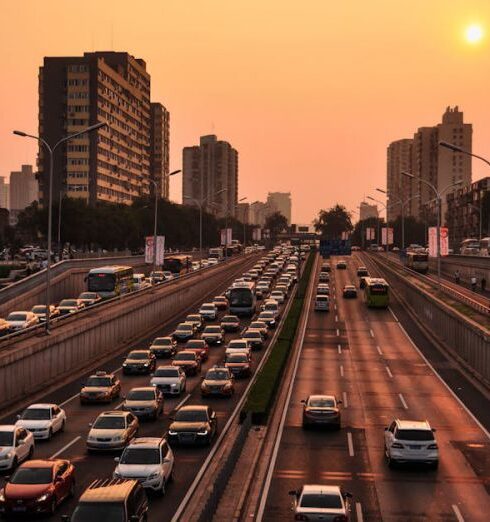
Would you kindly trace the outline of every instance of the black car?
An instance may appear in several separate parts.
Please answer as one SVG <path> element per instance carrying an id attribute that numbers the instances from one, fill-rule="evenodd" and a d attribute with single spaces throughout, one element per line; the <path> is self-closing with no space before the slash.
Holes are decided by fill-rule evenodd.
<path id="1" fill-rule="evenodd" d="M 183 322 L 185 323 L 179 323 L 176 328 L 174 332 L 172 333 L 172 337 L 178 342 L 184 342 L 188 340 L 193 338 L 197 332 L 196 326 L 192 323 Z"/>
<path id="2" fill-rule="evenodd" d="M 157 358 L 170 357 L 174 356 L 177 352 L 177 342 L 171 337 L 156 337 L 153 341 L 149 349 Z"/>
<path id="3" fill-rule="evenodd" d="M 149 350 L 132 350 L 127 356 L 122 366 L 124 374 L 148 374 L 154 371 L 156 367 L 156 356 Z"/>
<path id="4" fill-rule="evenodd" d="M 216 414 L 211 407 L 203 405 L 186 405 L 178 409 L 174 417 L 168 431 L 168 441 L 172 444 L 193 445 L 210 444 L 217 431 L 217 419 Z"/>

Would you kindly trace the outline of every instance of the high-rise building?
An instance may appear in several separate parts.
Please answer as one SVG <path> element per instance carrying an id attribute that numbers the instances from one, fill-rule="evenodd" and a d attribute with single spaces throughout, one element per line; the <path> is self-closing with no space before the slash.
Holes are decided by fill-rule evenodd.
<path id="1" fill-rule="evenodd" d="M 280 212 L 287 220 L 288 225 L 292 224 L 291 223 L 291 193 L 273 192 L 268 192 L 267 203 L 273 212 Z"/>
<path id="2" fill-rule="evenodd" d="M 238 153 L 228 142 L 220 140 L 214 135 L 201 136 L 199 146 L 185 147 L 183 151 L 183 200 L 184 204 L 199 206 L 202 201 L 204 211 L 216 214 L 218 217 L 235 216 L 238 194 Z"/>
<path id="3" fill-rule="evenodd" d="M 7 183 L 5 178 L 0 176 L 0 208 L 8 209 L 10 208 L 9 201 L 9 184 Z"/>
<path id="4" fill-rule="evenodd" d="M 130 204 L 135 198 L 149 194 L 150 162 L 150 137 L 152 133 L 152 124 L 150 100 L 150 79 L 144 60 L 135 58 L 125 52 L 92 52 L 79 57 L 46 57 L 39 73 L 39 135 L 52 145 L 61 138 L 101 121 L 107 122 L 109 127 L 73 139 L 56 150 L 54 163 L 53 197 L 56 201 L 62 192 L 70 197 L 82 198 L 92 204 L 97 201 L 116 202 Z M 40 146 L 38 160 L 41 203 L 46 198 L 48 167 L 46 152 Z"/>
<path id="5" fill-rule="evenodd" d="M 38 199 L 38 183 L 32 167 L 31 165 L 22 165 L 20 171 L 11 172 L 10 177 L 9 191 L 10 209 L 13 211 L 21 211 Z"/>
<path id="6" fill-rule="evenodd" d="M 376 204 L 370 204 L 365 202 L 361 202 L 359 207 L 360 219 L 361 221 L 364 220 L 371 218 L 377 218 L 378 216 L 378 209 Z"/>
<path id="7" fill-rule="evenodd" d="M 250 208 L 250 204 L 248 203 L 242 202 L 244 203 L 238 203 L 237 205 L 236 212 L 236 216 L 235 214 L 236 219 L 243 223 L 249 224 L 247 223 L 251 222 L 249 220 Z"/>
<path id="8" fill-rule="evenodd" d="M 249 209 L 249 223 L 255 225 L 263 227 L 268 216 L 274 212 L 274 210 L 270 208 L 268 204 L 258 201 L 254 201 L 256 202 L 251 203 Z"/>
<path id="9" fill-rule="evenodd" d="M 407 177 L 402 174 L 403 171 L 412 172 L 412 157 L 413 139 L 401 139 L 391 143 L 387 150 L 387 218 L 388 222 L 394 222 L 402 213 L 402 203 L 405 216 L 414 215 L 415 204 L 412 192 L 414 186 Z"/>
<path id="10" fill-rule="evenodd" d="M 150 168 L 151 178 L 156 181 L 158 188 L 158 193 L 160 197 L 168 199 L 169 195 L 169 153 L 170 117 L 169 113 L 161 103 L 154 103 L 151 103 L 151 125 L 150 148 Z M 153 183 L 151 187 L 151 191 L 153 188 Z"/>

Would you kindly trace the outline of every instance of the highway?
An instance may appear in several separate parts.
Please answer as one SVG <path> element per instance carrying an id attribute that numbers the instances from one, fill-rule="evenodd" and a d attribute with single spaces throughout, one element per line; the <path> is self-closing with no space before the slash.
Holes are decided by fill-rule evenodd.
<path id="1" fill-rule="evenodd" d="M 37 441 L 33 458 L 50 458 L 59 457 L 71 460 L 76 467 L 76 479 L 77 483 L 75 499 L 62 503 L 55 516 L 46 520 L 58 520 L 61 514 L 71 514 L 80 495 L 94 479 L 110 477 L 116 465 L 113 458 L 120 453 L 107 453 L 87 454 L 85 441 L 89 428 L 89 423 L 94 421 L 99 413 L 121 407 L 122 399 L 110 405 L 80 405 L 78 395 L 81 386 L 88 374 L 74 380 L 53 394 L 40 398 L 36 398 L 36 402 L 55 402 L 65 409 L 67 416 L 67 423 L 64 433 L 56 434 L 50 442 Z M 178 448 L 173 448 L 175 456 L 175 479 L 168 487 L 164 498 L 150 494 L 149 522 L 170 520 L 210 451 L 210 447 L 194 448 Z M 141 421 L 138 436 L 164 436 L 170 423 L 169 416 L 180 404 L 211 404 L 217 413 L 218 421 L 218 434 L 236 405 L 250 379 L 237 379 L 235 393 L 231 399 L 217 398 L 201 399 L 200 390 L 201 376 L 187 378 L 187 394 L 181 397 L 166 399 L 163 416 L 155 422 L 149 421 Z M 219 289 L 196 303 L 192 310 L 185 310 L 179 319 L 131 349 L 148 347 L 154 337 L 170 334 L 178 322 L 184 319 L 188 313 L 196 312 L 201 303 L 223 292 L 234 279 L 253 266 L 257 259 L 253 257 L 250 262 L 224 281 Z M 102 369 L 115 372 L 122 382 L 122 396 L 126 395 L 130 388 L 149 385 L 150 376 L 123 376 L 120 368 L 125 356 L 117 356 Z M 210 348 L 209 360 L 203 365 L 201 375 L 212 365 L 223 361 L 225 346 Z M 256 368 L 266 348 L 253 354 L 253 368 Z M 0 419 L 1 424 L 15 423 L 15 416 Z M 226 341 L 239 336 L 239 333 L 226 334 Z M 157 364 L 169 364 L 169 359 L 160 359 Z M 242 327 L 246 326 L 251 320 L 243 318 Z M 220 312 L 221 317 L 226 312 Z"/>
<path id="2" fill-rule="evenodd" d="M 277 458 L 270 463 L 271 482 L 263 493 L 263 512 L 259 512 L 256 520 L 276 521 L 292 519 L 291 502 L 288 492 L 305 484 L 337 484 L 352 493 L 351 520 L 412 522 L 425 521 L 489 521 L 490 491 L 489 435 L 438 376 L 407 334 L 391 310 L 368 310 L 360 296 L 356 299 L 343 299 L 341 291 L 344 284 L 351 282 L 357 284 L 356 267 L 365 263 L 356 255 L 348 259 L 348 270 L 336 270 L 333 258 L 331 283 L 332 305 L 328 314 L 313 311 L 314 292 L 310 291 L 306 306 L 307 322 L 290 398 L 286 403 L 285 423 L 276 440 Z M 439 469 L 431 470 L 418 466 L 389 468 L 384 457 L 383 438 L 384 428 L 395 418 L 429 421 L 436 433 L 440 454 Z M 342 430 L 302 430 L 302 399 L 314 393 L 332 393 L 342 400 Z M 310 281 L 313 286 L 318 280 L 317 276 Z"/>

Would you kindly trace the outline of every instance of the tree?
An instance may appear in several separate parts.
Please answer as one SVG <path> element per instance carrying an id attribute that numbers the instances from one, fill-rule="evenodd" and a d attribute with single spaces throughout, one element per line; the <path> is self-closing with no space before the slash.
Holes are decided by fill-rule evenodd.
<path id="1" fill-rule="evenodd" d="M 349 214 L 344 206 L 337 204 L 328 210 L 320 210 L 318 217 L 314 223 L 315 230 L 321 233 L 322 238 L 327 239 L 341 239 L 343 232 L 348 232 L 352 231 L 353 227 L 350 214 Z"/>
<path id="2" fill-rule="evenodd" d="M 266 217 L 264 229 L 269 229 L 271 238 L 276 239 L 279 233 L 280 233 L 287 229 L 288 225 L 287 218 L 278 211 L 277 211 Z"/>

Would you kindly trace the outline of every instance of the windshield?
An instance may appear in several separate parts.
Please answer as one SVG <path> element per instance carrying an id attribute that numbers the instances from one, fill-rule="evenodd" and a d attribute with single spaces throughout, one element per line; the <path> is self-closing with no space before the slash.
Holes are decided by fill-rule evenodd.
<path id="1" fill-rule="evenodd" d="M 253 295 L 250 289 L 242 288 L 244 289 L 236 288 L 231 290 L 230 295 L 230 306 L 251 306 L 253 302 Z"/>
<path id="2" fill-rule="evenodd" d="M 78 304 L 76 300 L 66 299 L 61 301 L 59 306 L 77 306 L 77 304 Z"/>
<path id="3" fill-rule="evenodd" d="M 90 292 L 85 292 L 81 294 L 80 294 L 79 298 L 82 299 L 96 299 L 98 294 Z"/>
<path id="4" fill-rule="evenodd" d="M 155 395 L 153 390 L 133 390 L 135 391 L 130 391 L 127 396 L 127 400 L 140 401 L 146 401 L 153 400 L 155 399 Z"/>
<path id="5" fill-rule="evenodd" d="M 178 371 L 175 369 L 160 369 L 155 371 L 155 377 L 178 377 Z"/>
<path id="6" fill-rule="evenodd" d="M 175 330 L 180 331 L 192 331 L 192 326 L 190 325 L 178 325 L 177 329 Z"/>
<path id="7" fill-rule="evenodd" d="M 125 421 L 124 417 L 107 416 L 103 416 L 98 418 L 93 426 L 94 428 L 99 429 L 125 429 Z"/>
<path id="8" fill-rule="evenodd" d="M 265 323 L 259 322 L 253 322 L 250 324 L 250 328 L 261 329 L 267 328 L 266 327 Z"/>
<path id="9" fill-rule="evenodd" d="M 265 305 L 265 310 L 272 311 L 276 311 L 277 309 L 277 305 L 274 303 L 269 303 Z"/>
<path id="10" fill-rule="evenodd" d="M 201 340 L 191 340 L 187 342 L 186 347 L 187 348 L 201 348 L 205 347 L 205 341 Z"/>
<path id="11" fill-rule="evenodd" d="M 301 499 L 301 507 L 310 508 L 337 509 L 342 508 L 342 503 L 339 495 L 319 494 L 304 494 Z"/>
<path id="12" fill-rule="evenodd" d="M 195 356 L 192 352 L 192 354 L 188 353 L 181 353 L 183 352 L 179 353 L 175 356 L 174 360 L 179 361 L 186 361 L 188 360 L 193 361 L 195 360 Z"/>
<path id="13" fill-rule="evenodd" d="M 433 432 L 430 430 L 417 430 L 401 429 L 396 431 L 396 437 L 398 440 L 419 441 L 430 441 L 434 440 Z"/>
<path id="14" fill-rule="evenodd" d="M 248 346 L 246 341 L 231 341 L 229 344 L 229 348 L 234 348 L 247 349 Z"/>
<path id="15" fill-rule="evenodd" d="M 80 502 L 76 508 L 71 518 L 71 522 L 123 522 L 127 521 L 125 513 L 124 503 L 119 503 L 105 502 L 102 504 L 99 502 Z"/>
<path id="16" fill-rule="evenodd" d="M 107 387 L 111 386 L 111 379 L 106 377 L 89 377 L 86 383 L 87 388 L 88 387 Z"/>
<path id="17" fill-rule="evenodd" d="M 127 448 L 123 453 L 120 460 L 120 464 L 160 464 L 160 453 L 158 449 L 152 448 Z"/>
<path id="18" fill-rule="evenodd" d="M 112 274 L 99 273 L 97 274 L 89 274 L 88 279 L 88 290 L 93 292 L 108 291 L 113 291 L 115 286 L 115 276 Z"/>
<path id="19" fill-rule="evenodd" d="M 214 304 L 209 304 L 207 305 L 203 305 L 201 306 L 201 310 L 214 310 L 215 308 Z"/>
<path id="20" fill-rule="evenodd" d="M 145 360 L 149 358 L 149 354 L 145 352 L 130 352 L 128 355 L 128 359 L 137 360 Z"/>
<path id="21" fill-rule="evenodd" d="M 242 336 L 245 338 L 261 338 L 260 332 L 256 332 L 248 331 Z"/>
<path id="22" fill-rule="evenodd" d="M 52 468 L 48 467 L 38 468 L 27 468 L 20 468 L 15 472 L 10 481 L 10 483 L 15 484 L 23 484 L 27 485 L 40 484 L 48 484 L 52 482 Z"/>
<path id="23" fill-rule="evenodd" d="M 158 338 L 153 341 L 153 345 L 156 346 L 165 346 L 170 345 L 172 344 L 172 340 L 169 338 Z"/>
<path id="24" fill-rule="evenodd" d="M 13 432 L 9 432 L 3 431 L 1 432 L 0 433 L 0 446 L 9 447 L 13 446 Z"/>
<path id="25" fill-rule="evenodd" d="M 268 319 L 273 319 L 274 317 L 273 313 L 271 312 L 264 312 L 266 313 L 261 313 L 259 314 L 259 318 Z"/>
<path id="26" fill-rule="evenodd" d="M 219 333 L 221 332 L 221 328 L 218 326 L 209 326 L 205 328 L 204 333 Z"/>
<path id="27" fill-rule="evenodd" d="M 29 408 L 21 414 L 21 419 L 26 420 L 48 420 L 51 418 L 50 413 L 50 409 L 46 408 L 47 409 Z"/>
<path id="28" fill-rule="evenodd" d="M 44 305 L 37 305 L 32 308 L 32 312 L 37 314 L 38 313 L 44 314 L 46 311 L 46 306 Z"/>
<path id="29" fill-rule="evenodd" d="M 190 322 L 201 322 L 201 316 L 199 315 L 188 315 L 186 319 Z"/>
<path id="30" fill-rule="evenodd" d="M 234 323 L 239 321 L 237 317 L 231 316 L 226 316 L 222 318 L 222 322 L 227 323 Z"/>
<path id="31" fill-rule="evenodd" d="M 208 421 L 206 410 L 182 410 L 178 411 L 174 419 L 179 422 L 207 422 Z"/>
<path id="32" fill-rule="evenodd" d="M 244 363 L 248 362 L 248 360 L 246 356 L 244 355 L 231 355 L 227 357 L 227 362 L 230 363 Z"/>
<path id="33" fill-rule="evenodd" d="M 311 407 L 316 407 L 320 408 L 327 407 L 335 407 L 335 402 L 333 399 L 325 398 L 317 398 L 313 399 L 310 399 L 309 404 L 307 404 Z"/>
<path id="34" fill-rule="evenodd" d="M 7 318 L 8 321 L 26 321 L 27 317 L 27 315 L 22 313 L 11 313 L 13 314 L 9 314 L 9 315 Z"/>
<path id="35" fill-rule="evenodd" d="M 229 379 L 229 375 L 227 371 L 213 370 L 211 370 L 207 372 L 206 376 L 206 380 L 225 380 Z"/>

